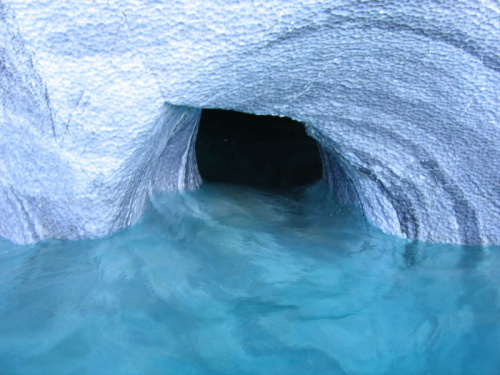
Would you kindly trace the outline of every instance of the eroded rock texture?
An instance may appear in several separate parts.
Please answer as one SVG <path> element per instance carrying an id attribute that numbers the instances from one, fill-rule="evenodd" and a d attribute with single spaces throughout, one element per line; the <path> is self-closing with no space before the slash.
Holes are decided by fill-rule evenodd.
<path id="1" fill-rule="evenodd" d="M 78 238 L 104 235 L 133 222 L 140 215 L 149 194 L 157 190 L 195 188 L 200 183 L 192 148 L 201 108 L 218 108 L 291 117 L 308 125 L 309 133 L 322 144 L 326 176 L 342 200 L 358 203 L 369 220 L 387 232 L 421 240 L 473 244 L 500 243 L 500 104 L 500 4 L 496 1 L 289 1 L 103 1 L 4 1 L 0 6 L 1 118 L 0 235 L 16 242 L 28 242 L 49 237 Z"/>

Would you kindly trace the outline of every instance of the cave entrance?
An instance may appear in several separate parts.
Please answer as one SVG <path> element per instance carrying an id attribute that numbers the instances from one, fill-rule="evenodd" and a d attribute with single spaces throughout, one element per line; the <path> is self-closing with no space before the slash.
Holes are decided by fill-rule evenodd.
<path id="1" fill-rule="evenodd" d="M 288 118 L 273 116 L 257 116 L 234 111 L 203 109 L 199 126 L 196 144 L 196 154 L 199 171 L 203 181 L 246 185 L 258 188 L 277 190 L 284 190 L 314 182 L 322 177 L 322 162 L 316 141 L 307 135 L 303 124 Z"/>

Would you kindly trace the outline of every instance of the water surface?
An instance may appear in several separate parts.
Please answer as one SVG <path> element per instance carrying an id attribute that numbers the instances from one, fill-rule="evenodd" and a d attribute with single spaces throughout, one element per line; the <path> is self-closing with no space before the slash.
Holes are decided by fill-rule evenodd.
<path id="1" fill-rule="evenodd" d="M 50 241 L 32 246 L 18 246 L 0 240 L 0 374 L 431 374 L 500 374 L 500 247 L 466 247 L 412 242 L 384 234 L 368 224 L 356 208 L 338 206 L 322 182 L 305 189 L 279 195 L 236 186 L 205 185 L 197 192 L 163 194 L 156 197 L 139 224 L 105 239 L 89 241 Z"/>

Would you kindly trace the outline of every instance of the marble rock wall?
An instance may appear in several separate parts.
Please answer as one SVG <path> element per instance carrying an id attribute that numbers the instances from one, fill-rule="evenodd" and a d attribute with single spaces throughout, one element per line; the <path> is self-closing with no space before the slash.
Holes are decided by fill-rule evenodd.
<path id="1" fill-rule="evenodd" d="M 368 219 L 386 232 L 419 240 L 468 244 L 500 244 L 500 4 L 497 0 L 394 1 L 348 0 L 326 1 L 299 0 L 291 1 L 153 0 L 135 1 L 3 0 L 0 4 L 0 208 L 0 236 L 22 244 L 50 237 L 81 238 L 105 235 L 136 221 L 150 194 L 160 190 L 196 188 L 200 182 L 192 147 L 201 108 L 217 108 L 290 117 L 305 123 L 310 134 L 321 143 L 326 176 L 343 201 L 359 204 Z"/>

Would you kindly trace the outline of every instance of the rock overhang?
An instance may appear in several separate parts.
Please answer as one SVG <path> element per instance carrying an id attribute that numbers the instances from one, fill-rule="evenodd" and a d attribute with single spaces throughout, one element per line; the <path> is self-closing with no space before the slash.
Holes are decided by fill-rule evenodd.
<path id="1" fill-rule="evenodd" d="M 218 108 L 291 117 L 308 125 L 311 133 L 323 146 L 324 159 L 329 171 L 327 177 L 343 201 L 357 201 L 369 220 L 387 232 L 421 240 L 473 244 L 500 243 L 498 224 L 500 218 L 498 162 L 499 158 L 500 88 L 500 27 L 498 3 L 466 1 L 457 4 L 373 2 L 352 1 L 325 3 L 313 1 L 279 2 L 172 2 L 168 4 L 120 2 L 76 6 L 50 2 L 39 8 L 32 2 L 5 2 L 3 11 L 5 28 L 20 40 L 11 57 L 19 75 L 37 82 L 30 105 L 40 112 L 35 116 L 4 109 L 4 134 L 19 132 L 18 118 L 28 125 L 32 143 L 52 156 L 46 160 L 71 172 L 78 184 L 62 179 L 51 170 L 38 170 L 38 179 L 61 181 L 62 193 L 54 193 L 54 187 L 46 185 L 20 192 L 18 186 L 31 184 L 31 177 L 13 173 L 17 161 L 9 161 L 7 175 L 3 177 L 4 205 L 17 218 L 18 233 L 32 230 L 27 223 L 42 222 L 52 214 L 50 207 L 40 213 L 21 214 L 30 195 L 34 202 L 60 195 L 63 201 L 76 192 L 82 199 L 71 238 L 105 234 L 107 230 L 97 233 L 92 223 L 83 231 L 78 222 L 99 222 L 98 227 L 113 231 L 136 220 L 152 188 L 195 188 L 200 183 L 190 148 L 196 129 L 196 116 L 189 120 L 181 137 L 168 140 L 169 116 L 175 121 L 192 106 L 191 116 L 203 108 Z M 109 215 L 99 219 L 87 214 L 98 201 L 96 191 L 105 193 Z M 28 101 L 17 93 L 28 81 L 18 80 L 2 87 L 18 96 L 17 108 Z M 36 236 L 60 236 L 62 216 Z M 162 166 L 175 166 L 161 179 L 147 160 L 160 160 Z M 165 154 L 147 158 L 151 141 L 164 145 Z M 1 235 L 20 242 L 19 234 L 10 234 L 8 219 Z M 19 159 L 37 165 L 21 146 Z M 22 64 L 29 56 L 33 64 Z"/>

